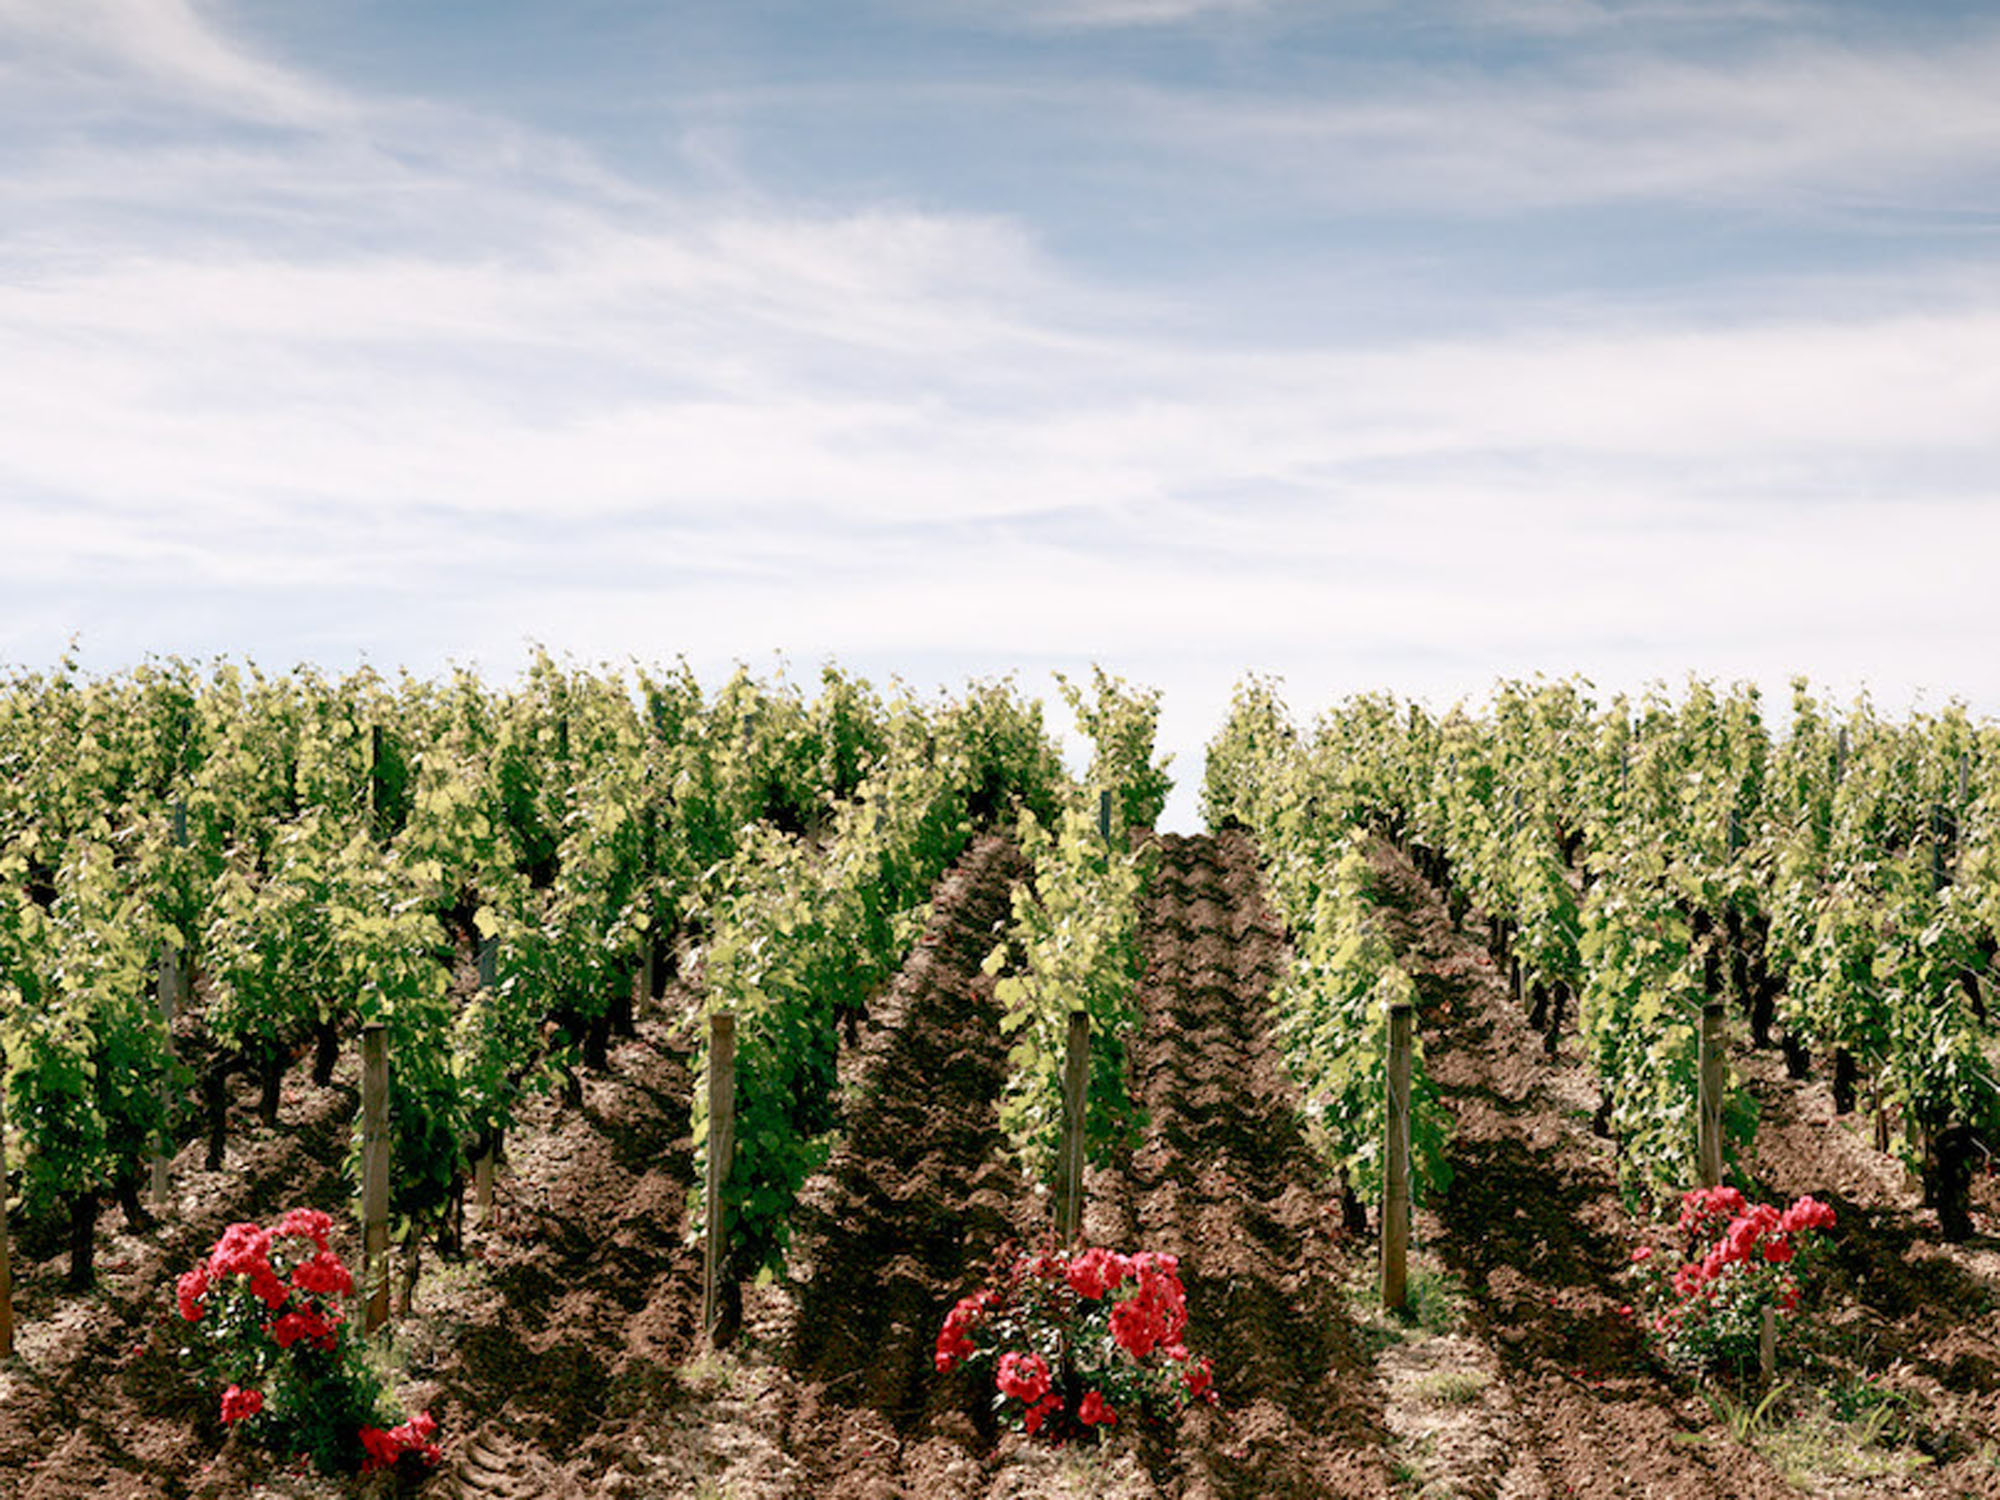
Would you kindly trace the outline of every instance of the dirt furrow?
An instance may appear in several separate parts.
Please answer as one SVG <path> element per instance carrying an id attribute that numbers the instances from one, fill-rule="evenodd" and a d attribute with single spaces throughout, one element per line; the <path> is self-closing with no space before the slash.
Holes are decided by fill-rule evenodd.
<path id="1" fill-rule="evenodd" d="M 815 1496 L 933 1495 L 978 1467 L 971 1455 L 991 1442 L 959 1413 L 980 1403 L 961 1375 L 941 1378 L 933 1368 L 935 1338 L 944 1314 L 1005 1241 L 1019 1234 L 1026 1196 L 999 1129 L 997 1103 L 1007 1064 L 992 981 L 980 968 L 1002 933 L 1024 862 L 1010 841 L 988 836 L 968 851 L 937 891 L 929 926 L 902 972 L 874 1005 L 861 1055 L 844 1071 L 845 1140 L 803 1193 L 793 1256 L 795 1274 L 786 1445 Z"/>
<path id="2" fill-rule="evenodd" d="M 1255 851 L 1242 836 L 1164 837 L 1141 927 L 1148 967 L 1137 991 L 1144 1024 L 1131 1053 L 1141 1101 L 1150 1116 L 1144 1143 L 1125 1172 L 1097 1174 L 1085 1229 L 1098 1242 L 1179 1254 L 1190 1307 L 1189 1345 L 1214 1358 L 1223 1411 L 1190 1413 L 1173 1453 L 1161 1456 L 1163 1488 L 1190 1496 L 1384 1496 L 1388 1487 L 1379 1414 L 1342 1289 L 1349 1261 L 1335 1241 L 1322 1169 L 1302 1137 L 1297 1094 L 1282 1069 L 1271 1032 L 1268 996 L 1282 969 L 1282 933 L 1260 897 Z"/>
<path id="3" fill-rule="evenodd" d="M 672 1372 L 696 1347 L 700 1256 L 686 1241 L 686 1214 L 694 1164 L 688 1114 L 692 1084 L 685 1035 L 671 1020 L 687 1008 L 687 995 L 678 989 L 612 1052 L 609 1072 L 583 1076 L 583 1108 L 567 1109 L 547 1095 L 525 1100 L 520 1128 L 510 1137 L 494 1223 L 470 1231 L 471 1258 L 461 1267 L 438 1266 L 418 1294 L 421 1334 L 438 1345 L 437 1383 L 456 1483 L 475 1494 L 483 1481 L 480 1455 L 505 1451 L 531 1465 L 542 1494 L 585 1480 L 620 1462 L 644 1414 L 671 1394 Z"/>
<path id="4" fill-rule="evenodd" d="M 1590 1136 L 1589 1117 L 1594 1095 L 1573 1059 L 1547 1060 L 1485 951 L 1453 926 L 1443 905 L 1398 852 L 1382 847 L 1375 854 L 1380 896 L 1418 986 L 1426 1066 L 1453 1120 L 1452 1185 L 1422 1225 L 1470 1296 L 1469 1331 L 1497 1357 L 1505 1404 L 1516 1424 L 1516 1453 L 1499 1495 L 1572 1495 L 1621 1500 L 1775 1500 L 1797 1494 L 1758 1454 L 1722 1439 L 1700 1406 L 1660 1378 L 1622 1306 L 1630 1295 L 1618 1278 L 1628 1266 L 1633 1225 L 1621 1207 L 1610 1145 Z"/>

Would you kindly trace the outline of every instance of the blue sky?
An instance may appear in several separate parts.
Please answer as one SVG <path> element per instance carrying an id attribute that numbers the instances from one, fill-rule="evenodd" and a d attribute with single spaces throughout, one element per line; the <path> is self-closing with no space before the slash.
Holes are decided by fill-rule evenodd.
<path id="1" fill-rule="evenodd" d="M 2000 559 L 2000 19 L 1982 5 L 1729 0 L 753 0 L 701 5 L 611 0 L 0 0 L 0 661 L 45 666 L 75 637 L 87 664 L 111 670 L 151 653 L 514 673 L 531 639 L 590 660 L 687 656 L 703 674 L 825 659 L 928 686 L 1014 667 L 1033 692 L 1093 661 L 1166 692 L 1166 734 L 1187 782 L 1244 671 L 1279 673 L 1301 709 L 1383 685 L 1446 703 L 1509 675 L 1582 671 L 1607 690 L 1696 673 L 1781 686 L 1794 671 L 1893 708 L 1956 697 L 1999 711 L 1993 572 Z"/>

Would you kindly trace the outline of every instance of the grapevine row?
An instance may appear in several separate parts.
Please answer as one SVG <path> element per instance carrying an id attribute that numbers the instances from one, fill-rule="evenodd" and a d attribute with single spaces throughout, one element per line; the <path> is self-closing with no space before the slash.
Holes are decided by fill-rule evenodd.
<path id="1" fill-rule="evenodd" d="M 1236 752 L 1210 761 L 1211 802 L 1271 819 L 1282 805 L 1256 767 L 1280 743 L 1300 779 L 1304 822 L 1370 830 L 1401 843 L 1464 916 L 1476 908 L 1551 1054 L 1570 1019 L 1602 1087 L 1597 1128 L 1618 1140 L 1624 1177 L 1633 1194 L 1659 1193 L 1692 1180 L 1699 1017 L 1704 1003 L 1733 1000 L 1749 1045 L 1783 1047 L 1795 1077 L 1820 1062 L 1844 1111 L 1867 1091 L 1884 1149 L 1900 1117 L 1902 1150 L 1950 1235 L 1967 1233 L 1964 1200 L 1969 1170 L 2000 1122 L 1987 994 L 2000 926 L 2000 728 L 1973 723 L 1960 708 L 1887 722 L 1864 699 L 1840 716 L 1795 683 L 1787 733 L 1772 735 L 1757 690 L 1692 681 L 1678 701 L 1660 690 L 1598 704 L 1583 681 L 1501 683 L 1484 710 L 1435 713 L 1385 694 L 1356 696 L 1325 715 L 1298 744 L 1270 683 L 1245 685 L 1229 732 Z M 1751 1100 L 1732 1093 L 1725 1128 L 1740 1150 L 1756 1126 Z"/>

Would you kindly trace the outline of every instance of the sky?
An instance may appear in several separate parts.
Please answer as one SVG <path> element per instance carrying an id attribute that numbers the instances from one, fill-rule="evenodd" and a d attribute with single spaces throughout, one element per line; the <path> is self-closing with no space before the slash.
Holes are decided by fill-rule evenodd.
<path id="1" fill-rule="evenodd" d="M 1701 677 L 1758 682 L 1779 700 L 1793 674 L 1894 711 L 1953 700 L 2000 713 L 2000 15 L 1984 4 L 1851 0 L 0 0 L 0 667 L 122 669 L 153 655 L 515 676 L 535 643 L 585 662 L 688 662 L 711 682 L 740 662 L 810 684 L 824 661 L 926 690 L 1011 671 L 1066 724 L 1050 673 L 1104 668 L 1159 691 L 1179 786 L 1165 823 L 1192 829 L 1202 752 L 1245 673 L 1275 674 L 1299 716 L 1382 687 L 1444 707 L 1514 676 L 1583 674 L 1604 693 Z"/>

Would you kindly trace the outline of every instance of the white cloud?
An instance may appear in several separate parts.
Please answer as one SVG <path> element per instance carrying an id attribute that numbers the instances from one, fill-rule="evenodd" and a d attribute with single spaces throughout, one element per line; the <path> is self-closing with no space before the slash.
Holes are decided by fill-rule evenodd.
<path id="1" fill-rule="evenodd" d="M 1813 21 L 1812 9 L 1793 0 L 1464 0 L 1463 9 L 1472 21 L 1526 33 L 1565 38 L 1598 36 L 1615 30 L 1628 34 L 1641 27 L 1668 32 L 1722 32 L 1782 23 L 1798 28 Z"/>
<path id="2" fill-rule="evenodd" d="M 1130 90 L 1113 114 L 1179 149 L 1226 159 L 1250 174 L 1281 177 L 1317 197 L 1368 206 L 1416 206 L 1437 216 L 1517 214 L 1539 207 L 1643 199 L 1700 200 L 1760 193 L 1862 194 L 1897 198 L 1954 175 L 1982 187 L 2000 145 L 2000 40 L 1989 34 L 1940 50 L 1852 50 L 1824 42 L 1766 45 L 1724 62 L 1679 61 L 1640 51 L 1583 51 L 1570 61 L 1513 78 L 1434 66 L 1379 70 L 1347 98 L 1283 97 Z"/>
<path id="3" fill-rule="evenodd" d="M 1253 16 L 1297 4 L 1297 0 L 945 0 L 952 11 L 994 25 L 1014 28 L 1088 31 L 1120 28 L 1176 25 L 1209 18 Z"/>
<path id="4" fill-rule="evenodd" d="M 0 0 L 0 43 L 11 33 L 18 43 L 35 47 L 44 66 L 56 65 L 91 73 L 126 90 L 140 85 L 191 100 L 206 109 L 271 124 L 322 127 L 352 118 L 353 102 L 321 82 L 254 53 L 216 29 L 191 0 Z"/>

